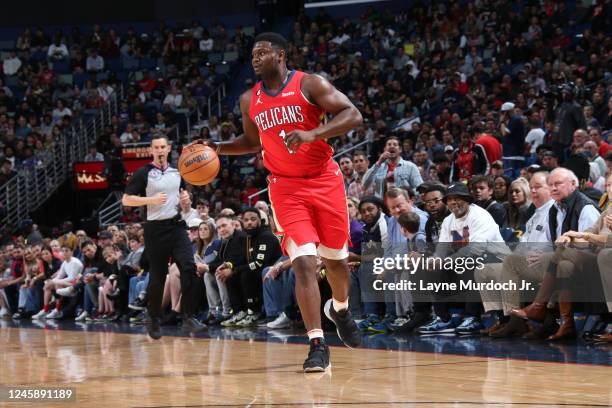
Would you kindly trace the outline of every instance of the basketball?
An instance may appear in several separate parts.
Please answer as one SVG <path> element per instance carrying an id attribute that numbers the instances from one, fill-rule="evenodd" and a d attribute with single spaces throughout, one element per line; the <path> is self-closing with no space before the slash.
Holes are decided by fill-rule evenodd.
<path id="1" fill-rule="evenodd" d="M 208 146 L 200 144 L 195 144 L 184 148 L 178 162 L 179 171 L 184 180 L 190 184 L 200 186 L 207 185 L 216 178 L 220 168 L 220 161 L 215 151 Z"/>

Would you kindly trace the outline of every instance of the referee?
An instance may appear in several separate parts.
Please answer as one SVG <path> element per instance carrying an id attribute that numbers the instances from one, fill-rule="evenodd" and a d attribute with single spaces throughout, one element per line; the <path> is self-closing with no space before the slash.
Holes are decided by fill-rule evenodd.
<path id="1" fill-rule="evenodd" d="M 162 296 L 170 257 L 174 259 L 181 273 L 181 307 L 184 315 L 182 321 L 183 327 L 193 332 L 199 331 L 207 327 L 194 317 L 198 303 L 196 287 L 196 269 L 190 242 L 187 235 L 185 222 L 181 220 L 179 209 L 180 196 L 188 193 L 182 190 L 182 180 L 178 170 L 169 166 L 168 158 L 171 148 L 165 136 L 153 136 L 150 147 L 150 153 L 153 157 L 153 162 L 135 171 L 128 184 L 122 199 L 122 205 L 127 206 L 138 207 L 146 205 L 147 221 L 144 226 L 144 238 L 150 269 L 150 278 L 147 290 L 148 298 L 148 310 L 151 322 L 148 327 L 149 336 L 154 339 L 162 337 L 160 324 Z"/>

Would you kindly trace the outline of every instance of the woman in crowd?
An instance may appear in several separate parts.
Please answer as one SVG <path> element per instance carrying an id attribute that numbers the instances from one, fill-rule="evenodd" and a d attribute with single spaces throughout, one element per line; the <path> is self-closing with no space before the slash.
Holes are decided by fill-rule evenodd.
<path id="1" fill-rule="evenodd" d="M 503 204 L 506 209 L 506 222 L 504 226 L 515 230 L 520 229 L 524 226 L 528 218 L 528 211 L 531 205 L 529 182 L 524 178 L 520 177 L 511 183 L 508 193 L 508 201 Z"/>

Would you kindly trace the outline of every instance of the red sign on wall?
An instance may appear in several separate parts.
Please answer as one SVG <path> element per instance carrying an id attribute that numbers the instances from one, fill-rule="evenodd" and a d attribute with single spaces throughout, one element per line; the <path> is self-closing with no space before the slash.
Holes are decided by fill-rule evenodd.
<path id="1" fill-rule="evenodd" d="M 105 162 L 80 162 L 74 164 L 73 170 L 75 179 L 75 183 L 78 190 L 101 190 L 106 189 L 109 187 L 107 179 L 104 173 L 105 167 Z M 134 173 L 134 171 L 150 162 L 151 158 L 146 158 L 142 159 L 134 159 L 122 160 L 127 173 L 126 181 Z"/>

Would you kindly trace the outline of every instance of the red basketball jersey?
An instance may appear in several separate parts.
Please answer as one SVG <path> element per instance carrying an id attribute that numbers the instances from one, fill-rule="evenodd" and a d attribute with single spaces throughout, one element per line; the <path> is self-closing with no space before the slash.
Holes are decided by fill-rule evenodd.
<path id="1" fill-rule="evenodd" d="M 249 110 L 250 119 L 258 126 L 260 140 L 263 150 L 264 166 L 274 175 L 288 177 L 312 177 L 322 173 L 326 169 L 334 150 L 324 140 L 318 140 L 312 143 L 301 145 L 297 151 L 291 154 L 285 144 L 284 139 L 286 134 L 296 129 L 301 130 L 311 130 L 321 125 L 324 115 L 324 110 L 308 101 L 301 90 L 301 80 L 306 73 L 294 70 L 290 72 L 286 82 L 279 91 L 273 94 L 266 90 L 261 81 L 253 87 Z"/>

